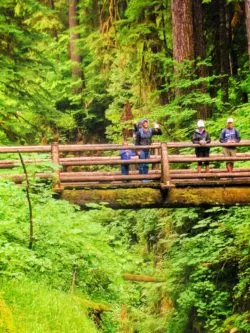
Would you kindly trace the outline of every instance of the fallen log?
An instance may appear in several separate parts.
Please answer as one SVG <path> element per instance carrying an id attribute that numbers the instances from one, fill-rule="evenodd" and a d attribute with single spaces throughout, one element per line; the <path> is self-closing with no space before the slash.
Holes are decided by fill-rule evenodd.
<path id="1" fill-rule="evenodd" d="M 139 282 L 151 282 L 155 283 L 164 282 L 165 280 L 156 277 L 145 275 L 141 275 L 125 273 L 123 275 L 123 279 L 128 281 Z"/>

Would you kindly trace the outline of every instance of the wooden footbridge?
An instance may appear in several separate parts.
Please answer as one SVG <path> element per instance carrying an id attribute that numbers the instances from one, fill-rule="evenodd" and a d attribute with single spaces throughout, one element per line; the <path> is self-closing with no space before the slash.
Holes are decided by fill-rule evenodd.
<path id="1" fill-rule="evenodd" d="M 237 146 L 237 155 L 233 157 L 225 157 L 222 153 L 222 148 L 229 145 L 216 142 L 206 145 L 211 147 L 211 153 L 209 158 L 196 158 L 193 148 L 201 146 L 186 142 L 155 143 L 150 146 L 124 146 L 113 144 L 62 145 L 57 143 L 40 146 L 0 146 L 0 177 L 10 179 L 20 184 L 25 179 L 25 175 L 20 168 L 22 158 L 28 171 L 40 169 L 34 173 L 39 179 L 52 179 L 55 193 L 63 198 L 83 206 L 92 202 L 97 203 L 106 203 L 112 207 L 121 208 L 158 207 L 171 207 L 228 205 L 250 205 L 250 139 L 229 146 Z M 121 160 L 119 156 L 119 150 L 129 148 L 137 152 L 142 149 L 151 149 L 151 158 L 146 160 L 135 157 L 128 161 Z M 210 161 L 210 173 L 197 173 L 195 168 L 198 161 Z M 142 163 L 148 163 L 153 166 L 147 175 L 139 175 L 138 165 Z M 125 176 L 120 173 L 121 164 L 130 164 L 130 174 Z M 228 173 L 225 167 L 226 162 L 236 162 L 234 172 Z"/>

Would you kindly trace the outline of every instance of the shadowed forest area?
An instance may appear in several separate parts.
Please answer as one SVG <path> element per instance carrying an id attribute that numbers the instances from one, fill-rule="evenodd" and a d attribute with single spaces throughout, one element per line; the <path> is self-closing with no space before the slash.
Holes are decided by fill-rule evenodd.
<path id="1" fill-rule="evenodd" d="M 0 0 L 0 145 L 39 145 L 53 143 L 120 143 L 125 139 L 132 143 L 133 125 L 142 119 L 149 119 L 149 124 L 158 123 L 163 133 L 157 141 L 190 141 L 198 120 L 204 120 L 212 140 L 218 140 L 227 119 L 232 117 L 242 139 L 250 139 L 250 0 Z M 250 333 L 250 207 L 231 207 L 123 210 L 112 210 L 102 202 L 94 202 L 85 210 L 55 197 L 52 190 L 53 184 L 36 179 L 34 175 L 44 167 L 26 166 L 30 184 L 15 185 L 1 176 L 0 183 L 0 333 L 78 333 L 82 332 L 129 333 Z M 249 161 L 235 163 L 238 167 L 250 165 Z M 13 158 L 11 153 L 0 155 L 1 159 Z M 107 171 L 99 166 L 96 170 Z"/>

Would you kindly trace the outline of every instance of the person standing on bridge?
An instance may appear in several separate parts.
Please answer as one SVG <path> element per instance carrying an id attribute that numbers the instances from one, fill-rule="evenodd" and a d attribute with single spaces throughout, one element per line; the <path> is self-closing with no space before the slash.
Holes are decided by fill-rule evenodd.
<path id="1" fill-rule="evenodd" d="M 234 128 L 233 123 L 234 123 L 233 118 L 228 118 L 226 126 L 226 128 L 221 131 L 220 137 L 219 141 L 222 143 L 235 143 L 240 142 L 240 137 L 239 132 L 238 130 Z M 236 147 L 234 146 L 226 146 L 228 147 L 224 147 L 224 156 L 227 157 L 232 157 L 236 156 Z M 228 162 L 227 161 L 226 166 L 228 172 L 233 172 L 233 168 L 234 164 L 233 162 Z"/>
<path id="2" fill-rule="evenodd" d="M 153 128 L 149 128 L 149 123 L 148 119 L 144 119 L 142 122 L 142 127 L 138 129 L 137 133 L 136 134 L 136 139 L 135 144 L 144 146 L 151 145 L 152 141 L 152 136 L 155 135 L 159 135 L 163 134 L 157 123 L 154 123 L 154 124 Z M 140 151 L 138 151 L 139 159 L 149 159 L 150 157 L 150 149 L 143 149 Z M 148 174 L 149 167 L 147 162 L 139 165 L 139 174 Z"/>
<path id="3" fill-rule="evenodd" d="M 195 149 L 196 157 L 200 158 L 205 157 L 205 158 L 209 157 L 210 149 L 210 147 L 206 147 L 206 144 L 211 142 L 211 139 L 209 134 L 205 129 L 205 124 L 203 120 L 198 120 L 197 124 L 197 128 L 194 133 L 192 139 L 193 144 L 198 144 L 202 147 L 196 147 Z M 201 171 L 202 164 L 204 163 L 205 167 L 205 172 L 209 172 L 209 162 L 207 161 L 203 162 L 199 161 L 197 164 L 197 172 L 200 173 Z"/>
<path id="4" fill-rule="evenodd" d="M 120 152 L 120 156 L 121 160 L 131 160 L 132 155 L 133 156 L 136 156 L 136 153 L 131 150 L 132 149 L 127 148 L 126 149 L 122 149 Z M 122 164 L 121 167 L 121 171 L 122 175 L 129 175 L 130 164 Z M 125 141 L 123 142 L 123 146 L 127 146 L 129 142 Z"/>

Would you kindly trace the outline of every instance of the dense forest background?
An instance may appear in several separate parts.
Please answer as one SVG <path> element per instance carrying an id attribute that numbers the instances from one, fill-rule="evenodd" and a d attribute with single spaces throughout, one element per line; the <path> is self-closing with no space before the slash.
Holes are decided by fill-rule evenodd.
<path id="1" fill-rule="evenodd" d="M 42 144 L 54 141 L 79 143 L 110 142 L 119 143 L 136 121 L 145 117 L 160 124 L 164 134 L 159 140 L 177 141 L 189 140 L 197 119 L 204 119 L 213 139 L 217 139 L 227 117 L 232 115 L 243 138 L 250 138 L 250 75 L 249 68 L 250 46 L 250 1 L 236 0 L 0 0 L 0 144 Z M 6 181 L 0 180 L 0 332 L 9 333 L 85 332 L 158 333 L 223 333 L 250 332 L 250 242 L 250 210 L 246 207 L 199 209 L 116 211 L 94 203 L 84 212 L 66 202 L 53 199 L 50 187 L 32 180 L 31 193 L 34 217 L 34 247 L 29 250 L 29 213 L 24 190 Z M 140 281 L 128 281 L 130 275 Z"/>

